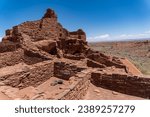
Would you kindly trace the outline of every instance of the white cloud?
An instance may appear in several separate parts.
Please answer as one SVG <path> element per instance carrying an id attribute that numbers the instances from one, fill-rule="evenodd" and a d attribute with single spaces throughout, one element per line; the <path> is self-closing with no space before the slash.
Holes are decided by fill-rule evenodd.
<path id="1" fill-rule="evenodd" d="M 108 34 L 103 34 L 105 35 L 100 35 L 95 37 L 95 39 L 105 39 L 110 37 L 110 35 Z"/>
<path id="2" fill-rule="evenodd" d="M 149 31 L 145 31 L 146 34 L 150 34 L 150 29 Z"/>
<path id="3" fill-rule="evenodd" d="M 149 38 L 150 37 L 150 33 L 140 33 L 142 34 L 138 34 L 126 35 L 126 39 L 136 39 L 145 38 Z"/>
<path id="4" fill-rule="evenodd" d="M 91 37 L 88 38 L 89 41 L 97 42 L 98 41 L 102 41 L 110 39 L 111 36 L 108 34 L 104 34 L 100 35 Z"/>
<path id="5" fill-rule="evenodd" d="M 110 35 L 108 34 L 102 34 L 104 35 L 100 35 L 93 37 L 88 38 L 91 39 L 89 38 L 93 39 L 105 39 L 110 37 Z"/>
<path id="6" fill-rule="evenodd" d="M 136 34 L 124 34 L 112 36 L 113 35 L 107 34 L 101 35 L 93 37 L 88 38 L 88 41 L 92 42 L 105 41 L 119 41 L 124 40 L 139 39 L 150 38 L 150 31 L 145 31 L 147 32 Z"/>
<path id="7" fill-rule="evenodd" d="M 117 39 L 133 39 L 146 38 L 150 37 L 150 34 L 143 33 L 139 34 L 125 34 L 114 37 Z"/>

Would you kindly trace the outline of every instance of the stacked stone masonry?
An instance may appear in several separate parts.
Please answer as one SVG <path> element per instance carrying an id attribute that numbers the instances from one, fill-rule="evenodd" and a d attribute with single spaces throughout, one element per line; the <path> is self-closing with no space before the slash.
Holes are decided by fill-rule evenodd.
<path id="1" fill-rule="evenodd" d="M 20 91 L 28 89 L 33 89 L 35 92 L 37 87 L 48 81 L 53 78 L 58 79 L 62 81 L 70 83 L 70 88 L 63 91 L 51 99 L 82 99 L 88 89 L 90 82 L 97 86 L 103 87 L 120 92 L 132 95 L 134 95 L 146 98 L 150 98 L 150 82 L 149 78 L 145 78 L 137 68 L 124 58 L 120 58 L 106 55 L 98 51 L 95 51 L 90 48 L 86 40 L 86 34 L 81 28 L 76 31 L 69 31 L 62 26 L 58 21 L 56 13 L 52 9 L 48 9 L 44 15 L 41 19 L 34 21 L 28 21 L 13 27 L 10 29 L 6 30 L 6 35 L 0 43 L 0 95 L 3 91 L 4 86 L 8 86 L 12 90 L 16 89 Z M 129 66 L 133 67 L 131 72 Z M 33 97 L 28 99 L 38 99 Z M 124 63 L 129 63 L 128 65 Z M 74 79 L 72 84 L 72 79 Z"/>
<path id="2" fill-rule="evenodd" d="M 147 77 L 134 76 L 121 74 L 106 74 L 98 72 L 96 72 L 91 74 L 91 82 L 97 86 L 99 87 L 103 87 L 109 89 L 119 92 L 127 94 L 141 97 L 145 98 L 150 99 L 150 79 Z"/>
<path id="3" fill-rule="evenodd" d="M 3 74 L 0 75 L 0 80 L 6 85 L 19 88 L 21 89 L 29 86 L 37 86 L 48 79 L 53 76 L 54 71 L 53 66 L 54 63 L 50 61 L 45 61 L 47 62 L 38 63 L 32 66 L 29 66 L 25 64 L 19 64 L 15 66 L 11 67 L 7 67 L 7 69 L 2 69 L 1 68 L 1 72 L 3 70 Z M 12 70 L 14 69 L 15 68 L 17 69 L 14 72 Z M 11 72 L 9 74 L 9 71 L 6 71 L 9 70 L 13 72 Z"/>
<path id="4" fill-rule="evenodd" d="M 80 68 L 75 65 L 71 65 L 63 62 L 55 62 L 54 65 L 54 76 L 65 80 L 69 80 L 70 77 L 73 76 L 79 72 L 80 72 L 85 68 Z"/>
<path id="5" fill-rule="evenodd" d="M 77 81 L 72 84 L 69 89 L 65 90 L 64 92 L 59 94 L 56 98 L 58 100 L 76 100 L 83 99 L 83 98 L 86 93 L 86 92 L 88 89 L 90 82 L 91 72 L 89 71 L 90 72 L 85 72 L 84 74 L 84 71 L 87 71 L 85 70 L 82 72 L 78 73 L 75 77 L 73 75 L 73 77 L 77 79 Z"/>

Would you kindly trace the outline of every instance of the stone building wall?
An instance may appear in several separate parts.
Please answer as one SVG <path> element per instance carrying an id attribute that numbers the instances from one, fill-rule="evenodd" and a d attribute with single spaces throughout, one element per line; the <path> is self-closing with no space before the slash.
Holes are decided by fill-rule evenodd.
<path id="1" fill-rule="evenodd" d="M 40 20 L 34 21 L 28 21 L 21 24 L 17 26 L 14 26 L 13 29 L 10 29 L 6 31 L 6 35 L 13 35 L 13 38 L 15 38 L 17 34 L 21 33 L 20 32 L 25 34 L 29 36 L 30 36 L 30 37 L 33 42 L 43 40 L 58 40 L 60 38 L 67 38 L 68 35 L 69 37 L 69 32 L 65 29 L 63 28 L 61 24 L 57 22 L 57 18 L 56 17 L 52 17 L 48 16 L 50 17 L 46 16 L 48 17 L 44 17 Z"/>
<path id="2" fill-rule="evenodd" d="M 88 89 L 90 82 L 89 80 L 91 76 L 91 73 L 89 72 L 85 72 L 84 74 L 84 70 L 83 72 L 76 74 L 75 78 L 77 81 L 72 84 L 69 89 L 65 90 L 64 92 L 59 94 L 55 99 L 58 100 L 76 100 L 83 99 L 83 97 L 86 93 L 86 92 Z"/>
<path id="3" fill-rule="evenodd" d="M 90 59 L 87 59 L 87 65 L 88 67 L 97 68 L 104 68 L 107 67 L 103 64 L 97 62 Z"/>
<path id="4" fill-rule="evenodd" d="M 50 40 L 58 39 L 57 24 L 58 24 L 56 20 L 55 22 L 55 20 L 50 18 L 45 18 L 47 19 L 43 19 L 36 21 L 34 21 L 26 22 L 17 26 L 13 27 L 13 34 L 16 35 L 15 31 L 16 32 L 19 32 L 17 33 L 21 32 L 29 36 L 30 36 L 31 40 L 34 41 L 45 40 L 52 39 Z"/>
<path id="5" fill-rule="evenodd" d="M 23 88 L 29 86 L 37 86 L 41 84 L 53 76 L 54 72 L 54 65 L 53 61 L 43 61 L 45 62 L 40 62 L 36 64 L 34 64 L 31 68 L 31 65 L 29 71 L 26 73 L 24 78 L 22 79 L 21 80 L 21 86 L 22 84 L 21 88 Z"/>
<path id="6" fill-rule="evenodd" d="M 116 60 L 117 58 L 116 59 L 109 56 L 107 56 L 99 52 L 95 51 L 91 51 L 91 54 L 88 54 L 87 57 L 92 60 L 100 63 L 105 65 L 109 67 L 110 66 L 114 66 L 118 68 L 126 68 L 126 66 L 122 64 L 119 60 Z"/>
<path id="7" fill-rule="evenodd" d="M 87 43 L 85 41 L 77 39 L 70 39 L 64 40 L 66 39 L 61 39 L 58 44 L 59 48 L 63 50 L 64 54 L 68 54 L 77 55 L 83 54 L 86 50 L 86 45 Z"/>
<path id="8" fill-rule="evenodd" d="M 46 61 L 44 62 L 38 63 L 32 66 L 25 65 L 21 65 L 19 68 L 19 64 L 17 65 L 14 66 L 16 67 L 8 68 L 9 69 L 17 69 L 13 72 L 8 73 L 4 71 L 3 72 L 5 73 L 1 74 L 0 79 L 4 84 L 10 86 L 22 89 L 23 88 L 25 88 L 29 86 L 39 86 L 37 85 L 41 84 L 47 80 L 51 77 L 53 76 L 54 72 L 53 65 L 54 65 L 52 61 Z"/>
<path id="9" fill-rule="evenodd" d="M 23 50 L 20 48 L 21 49 L 17 49 L 17 50 L 12 52 L 8 52 L 0 53 L 0 68 L 8 66 L 12 66 L 19 63 L 23 62 L 29 65 L 35 64 L 39 62 L 45 61 L 44 59 L 39 57 L 27 55 L 27 52 L 23 52 L 25 51 Z"/>
<path id="10" fill-rule="evenodd" d="M 15 51 L 21 46 L 19 44 L 8 42 L 1 42 L 0 45 L 0 53 L 9 52 Z"/>
<path id="11" fill-rule="evenodd" d="M 11 66 L 17 64 L 24 61 L 23 60 L 24 53 L 22 49 L 18 49 L 18 50 L 11 52 L 0 53 L 0 68 L 8 66 Z"/>
<path id="12" fill-rule="evenodd" d="M 79 72 L 80 72 L 84 69 L 83 68 L 79 68 L 75 65 L 73 65 L 63 62 L 55 62 L 54 65 L 54 76 L 60 78 L 64 79 L 65 80 L 69 80 L 69 78 L 73 76 Z"/>
<path id="13" fill-rule="evenodd" d="M 86 36 L 85 32 L 81 29 L 78 30 L 73 32 L 69 32 L 70 36 L 70 38 L 79 39 L 84 40 L 82 41 L 86 41 Z"/>
<path id="14" fill-rule="evenodd" d="M 12 41 L 16 41 L 17 36 L 21 33 L 23 33 L 29 36 L 33 42 L 43 40 L 51 40 L 68 39 L 72 38 L 75 39 L 80 39 L 84 41 L 86 41 L 86 36 L 85 32 L 81 29 L 78 30 L 73 32 L 69 32 L 67 29 L 63 28 L 63 27 L 57 20 L 57 16 L 53 10 L 49 9 L 47 9 L 47 11 L 42 18 L 42 19 L 34 21 L 28 21 L 16 26 L 15 26 L 11 29 L 6 30 L 6 33 L 7 39 L 9 35 L 12 38 L 8 38 Z"/>
<path id="15" fill-rule="evenodd" d="M 91 78 L 91 82 L 97 86 L 103 87 L 108 89 L 116 91 L 127 94 L 141 97 L 150 99 L 150 78 L 137 76 L 132 76 L 120 74 L 105 74 L 98 72 L 94 72 L 96 73 L 92 73 Z"/>

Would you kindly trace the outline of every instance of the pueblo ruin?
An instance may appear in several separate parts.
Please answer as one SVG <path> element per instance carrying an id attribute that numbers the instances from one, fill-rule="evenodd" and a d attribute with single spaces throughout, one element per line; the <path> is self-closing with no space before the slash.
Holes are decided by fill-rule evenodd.
<path id="1" fill-rule="evenodd" d="M 91 86 L 111 90 L 114 96 L 119 93 L 144 99 L 150 99 L 150 77 L 144 76 L 130 61 L 125 58 L 120 58 L 113 56 L 108 56 L 98 51 L 95 51 L 90 48 L 86 40 L 86 33 L 81 29 L 76 30 L 78 31 L 70 32 L 61 25 L 57 20 L 57 16 L 53 10 L 48 9 L 44 15 L 40 20 L 34 21 L 28 21 L 16 26 L 11 29 L 6 30 L 6 36 L 2 40 L 0 44 L 0 99 L 8 99 L 39 100 L 43 99 L 54 100 L 67 100 L 88 99 L 86 94 L 93 95 L 88 93 Z M 92 91 L 100 94 L 95 97 L 104 95 L 100 91 L 96 90 Z M 96 98 L 88 98 L 91 99 L 98 99 Z"/>

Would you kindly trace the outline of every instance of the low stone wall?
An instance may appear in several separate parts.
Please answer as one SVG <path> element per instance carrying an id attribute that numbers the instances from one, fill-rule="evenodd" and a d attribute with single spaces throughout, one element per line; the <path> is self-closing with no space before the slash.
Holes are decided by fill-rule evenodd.
<path id="1" fill-rule="evenodd" d="M 105 88 L 116 91 L 127 94 L 141 97 L 150 99 L 150 78 L 134 76 L 130 76 L 121 74 L 104 74 L 100 72 L 95 73 L 97 72 L 91 74 L 91 81 L 94 85 Z"/>
<path id="2" fill-rule="evenodd" d="M 64 54 L 64 58 L 75 60 L 80 60 L 85 58 L 84 55 L 79 55 L 79 56 L 68 54 Z"/>
<path id="3" fill-rule="evenodd" d="M 92 54 L 88 54 L 87 57 L 88 58 L 99 63 L 103 64 L 108 67 L 113 66 L 115 66 L 117 68 L 124 68 L 126 71 L 126 66 L 121 63 L 118 59 L 114 57 L 115 58 L 112 58 L 101 53 L 96 51 L 96 52 L 92 50 L 91 51 L 90 53 Z"/>
<path id="4" fill-rule="evenodd" d="M 69 89 L 66 90 L 62 93 L 57 96 L 56 96 L 55 100 L 77 100 L 82 99 L 88 89 L 90 82 L 89 80 L 91 76 L 91 73 L 89 72 L 85 72 L 84 74 L 84 70 L 83 72 L 79 73 L 75 76 L 73 76 L 77 81 L 72 84 Z"/>
<path id="5" fill-rule="evenodd" d="M 46 81 L 48 79 L 53 76 L 54 72 L 53 65 L 55 64 L 51 61 L 43 61 L 45 62 L 38 63 L 32 66 L 26 66 L 22 68 L 22 69 L 17 72 L 17 69 L 16 72 L 12 74 L 8 74 L 6 75 L 0 76 L 0 81 L 1 81 L 6 85 L 19 88 L 21 89 L 29 86 L 37 86 L 42 83 Z M 14 68 L 15 70 L 15 67 Z"/>
<path id="6" fill-rule="evenodd" d="M 17 49 L 17 50 L 12 52 L 8 52 L 0 53 L 0 68 L 8 66 L 12 66 L 16 64 L 18 64 L 22 62 L 23 62 L 29 65 L 35 64 L 46 60 L 40 57 L 32 56 L 27 55 L 27 53 L 25 53 L 23 49 Z"/>
<path id="7" fill-rule="evenodd" d="M 0 53 L 0 68 L 8 66 L 11 66 L 17 64 L 24 61 L 23 60 L 24 53 L 22 49 L 18 49 L 18 50 L 11 52 Z"/>
<path id="8" fill-rule="evenodd" d="M 44 82 L 53 76 L 54 72 L 54 63 L 51 61 L 43 61 L 45 62 L 38 63 L 32 66 L 29 71 L 30 75 L 29 73 L 25 78 L 21 80 L 21 84 L 22 83 L 25 85 L 22 87 L 33 86 L 37 86 L 42 83 Z"/>
<path id="9" fill-rule="evenodd" d="M 0 45 L 0 53 L 8 52 L 12 52 L 17 50 L 20 46 L 19 44 L 15 44 L 10 42 L 9 43 L 1 42 Z"/>
<path id="10" fill-rule="evenodd" d="M 84 69 L 83 68 L 79 68 L 75 65 L 68 64 L 64 62 L 55 62 L 54 65 L 54 76 L 65 80 L 69 80 L 70 77 L 75 75 L 77 72 L 80 72 Z"/>
<path id="11" fill-rule="evenodd" d="M 87 60 L 87 65 L 88 67 L 97 68 L 105 68 L 106 66 L 102 64 L 92 60 L 88 59 Z"/>

